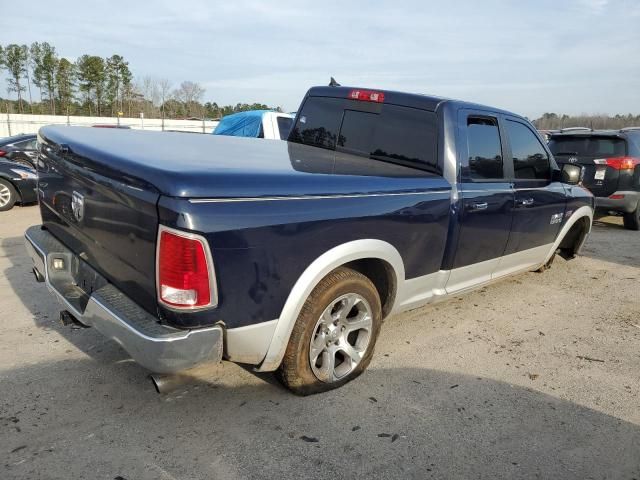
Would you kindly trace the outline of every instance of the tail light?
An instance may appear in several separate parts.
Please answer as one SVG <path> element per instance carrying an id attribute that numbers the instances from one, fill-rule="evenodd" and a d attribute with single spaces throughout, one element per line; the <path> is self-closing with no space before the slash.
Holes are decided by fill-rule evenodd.
<path id="1" fill-rule="evenodd" d="M 206 240 L 201 236 L 175 230 L 161 226 L 159 231 L 157 251 L 157 285 L 159 301 L 171 308 L 184 309 L 196 309 L 214 306 L 217 302 L 213 269 L 212 258 Z"/>
<path id="2" fill-rule="evenodd" d="M 373 102 L 376 103 L 384 103 L 384 92 L 379 92 L 367 90 L 351 90 L 349 93 L 348 98 L 353 100 Z"/>
<path id="3" fill-rule="evenodd" d="M 7 153 L 6 151 L 0 150 L 0 157 L 4 157 Z"/>
<path id="4" fill-rule="evenodd" d="M 640 158 L 632 157 L 615 157 L 611 158 L 595 160 L 594 163 L 599 164 L 605 164 L 610 167 L 617 170 L 621 170 L 634 169 L 638 165 L 640 165 Z"/>

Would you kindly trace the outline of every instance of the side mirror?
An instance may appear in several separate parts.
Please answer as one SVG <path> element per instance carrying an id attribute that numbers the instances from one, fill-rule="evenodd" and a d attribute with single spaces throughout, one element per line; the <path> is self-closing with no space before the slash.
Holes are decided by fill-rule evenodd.
<path id="1" fill-rule="evenodd" d="M 575 185 L 579 184 L 582 178 L 582 172 L 583 170 L 581 166 L 572 164 L 563 164 L 561 169 L 554 171 L 554 180 L 559 181 L 563 183 L 571 185 Z"/>

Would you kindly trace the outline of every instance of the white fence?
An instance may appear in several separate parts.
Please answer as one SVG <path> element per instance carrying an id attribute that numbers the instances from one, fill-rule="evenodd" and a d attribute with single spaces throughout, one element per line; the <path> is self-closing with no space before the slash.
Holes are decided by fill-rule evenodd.
<path id="1" fill-rule="evenodd" d="M 12 114 L 0 113 L 0 138 L 12 135 L 27 133 L 37 133 L 40 128 L 45 125 L 71 125 L 75 126 L 110 125 L 118 125 L 118 119 L 113 117 L 96 117 L 49 115 Z M 161 119 L 134 118 L 119 118 L 119 124 L 128 126 L 135 129 L 161 131 L 174 130 L 179 131 L 205 133 L 211 133 L 219 121 L 183 120 L 164 119 L 164 127 Z"/>

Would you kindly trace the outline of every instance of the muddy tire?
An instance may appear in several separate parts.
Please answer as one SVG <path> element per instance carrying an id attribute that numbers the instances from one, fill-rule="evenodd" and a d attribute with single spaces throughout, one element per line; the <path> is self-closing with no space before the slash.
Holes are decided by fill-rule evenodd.
<path id="1" fill-rule="evenodd" d="M 360 375 L 370 363 L 382 322 L 382 312 L 380 298 L 374 285 L 366 276 L 348 268 L 341 267 L 328 274 L 314 289 L 307 299 L 294 326 L 278 375 L 283 384 L 294 393 L 300 395 L 309 395 L 338 388 Z"/>

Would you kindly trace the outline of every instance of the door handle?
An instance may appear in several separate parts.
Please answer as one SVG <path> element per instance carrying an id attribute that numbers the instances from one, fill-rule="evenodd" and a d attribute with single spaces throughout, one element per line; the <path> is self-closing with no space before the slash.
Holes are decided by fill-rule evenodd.
<path id="1" fill-rule="evenodd" d="M 488 203 L 486 202 L 472 202 L 467 205 L 467 207 L 470 212 L 486 210 L 488 209 Z"/>
<path id="2" fill-rule="evenodd" d="M 521 207 L 525 207 L 530 206 L 534 204 L 534 199 L 532 198 L 527 198 L 525 199 L 516 199 L 516 206 Z"/>

